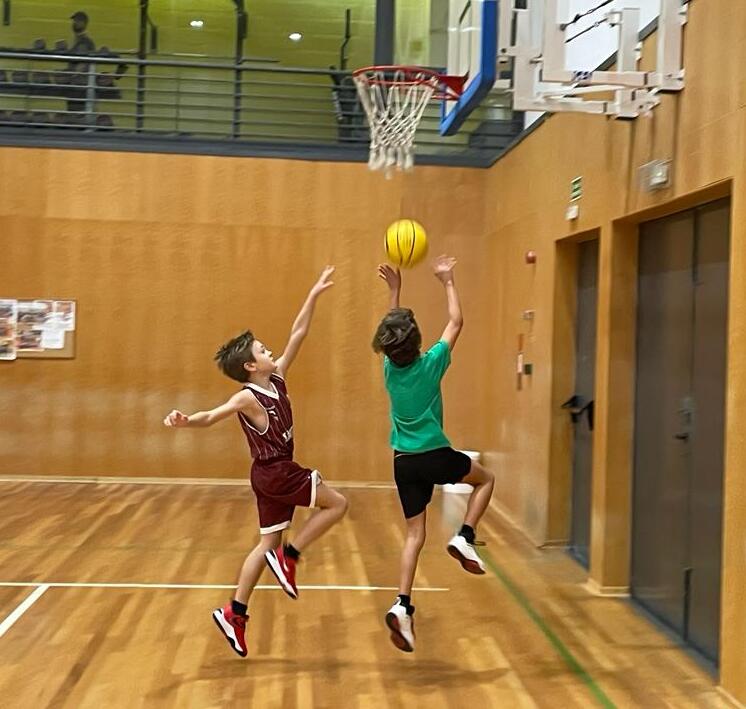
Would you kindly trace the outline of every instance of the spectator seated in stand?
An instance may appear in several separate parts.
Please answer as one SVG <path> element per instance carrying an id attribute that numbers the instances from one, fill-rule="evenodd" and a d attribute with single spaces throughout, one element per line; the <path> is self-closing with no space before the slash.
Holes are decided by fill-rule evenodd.
<path id="1" fill-rule="evenodd" d="M 67 126 L 93 126 L 98 130 L 111 130 L 115 126 L 109 114 L 88 115 L 96 110 L 95 103 L 90 102 L 91 67 L 94 67 L 94 99 L 116 100 L 121 98 L 121 93 L 115 84 L 127 72 L 128 66 L 123 63 L 116 65 L 85 61 L 71 59 L 63 70 L 42 71 L 40 66 L 32 71 L 24 70 L 0 69 L 0 89 L 19 95 L 67 98 L 67 110 L 48 113 L 44 111 L 0 111 L 0 126 L 31 124 L 35 127 L 48 125 Z M 73 36 L 72 46 L 65 40 L 57 40 L 52 49 L 47 49 L 47 41 L 43 38 L 34 39 L 30 49 L 11 51 L 36 52 L 43 54 L 61 54 L 118 59 L 119 55 L 104 46 L 97 50 L 94 42 L 87 33 L 89 18 L 85 12 L 79 10 L 71 16 Z"/>

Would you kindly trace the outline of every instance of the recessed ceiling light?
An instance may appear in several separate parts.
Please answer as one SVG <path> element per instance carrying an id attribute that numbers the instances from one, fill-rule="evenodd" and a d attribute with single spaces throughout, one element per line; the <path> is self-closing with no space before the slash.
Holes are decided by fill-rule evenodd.
<path id="1" fill-rule="evenodd" d="M 193 28 L 202 28 L 204 24 L 204 21 L 200 19 L 195 19 L 190 22 L 190 26 Z"/>
<path id="2" fill-rule="evenodd" d="M 303 35 L 299 32 L 293 32 L 288 35 L 288 38 L 292 41 L 297 42 L 301 40 Z"/>

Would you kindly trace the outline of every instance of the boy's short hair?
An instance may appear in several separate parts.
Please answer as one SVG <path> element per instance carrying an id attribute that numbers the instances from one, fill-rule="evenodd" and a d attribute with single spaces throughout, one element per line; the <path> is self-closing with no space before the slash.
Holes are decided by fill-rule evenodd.
<path id="1" fill-rule="evenodd" d="M 412 310 L 407 308 L 395 308 L 388 312 L 377 328 L 372 344 L 374 351 L 378 353 L 382 352 L 397 366 L 407 366 L 416 360 L 420 353 L 422 338 Z"/>
<path id="2" fill-rule="evenodd" d="M 255 340 L 253 333 L 248 330 L 224 344 L 217 352 L 214 358 L 222 372 L 230 378 L 242 383 L 249 381 L 249 372 L 244 368 L 244 364 L 248 362 L 250 363 L 255 361 L 252 351 L 252 346 Z"/>

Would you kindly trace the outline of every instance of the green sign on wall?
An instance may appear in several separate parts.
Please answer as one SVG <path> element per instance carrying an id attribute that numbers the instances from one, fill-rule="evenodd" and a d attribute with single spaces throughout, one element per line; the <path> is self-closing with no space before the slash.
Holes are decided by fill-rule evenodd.
<path id="1" fill-rule="evenodd" d="M 570 197 L 571 201 L 576 201 L 582 197 L 582 177 L 575 177 L 571 182 L 571 193 Z"/>

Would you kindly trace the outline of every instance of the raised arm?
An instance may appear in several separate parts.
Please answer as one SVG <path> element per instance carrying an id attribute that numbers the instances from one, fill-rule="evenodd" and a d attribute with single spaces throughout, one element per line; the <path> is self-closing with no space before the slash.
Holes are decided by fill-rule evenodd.
<path id="1" fill-rule="evenodd" d="M 241 391 L 232 396 L 227 402 L 213 409 L 206 411 L 200 411 L 190 415 L 185 414 L 175 409 L 164 418 L 164 425 L 171 427 L 208 427 L 239 411 L 243 410 L 252 420 L 259 412 L 254 410 L 259 406 L 254 396 L 249 391 Z"/>
<path id="2" fill-rule="evenodd" d="M 300 347 L 308 332 L 316 301 L 319 295 L 334 285 L 333 281 L 329 280 L 335 269 L 331 266 L 326 266 L 317 281 L 312 287 L 292 326 L 287 344 L 282 354 L 276 361 L 278 374 L 284 376 L 298 353 Z"/>
<path id="3" fill-rule="evenodd" d="M 448 322 L 440 338 L 447 343 L 448 347 L 452 350 L 460 334 L 463 324 L 463 319 L 459 297 L 455 284 L 453 270 L 456 264 L 456 258 L 443 255 L 434 260 L 433 267 L 435 276 L 442 282 L 446 292 L 448 313 Z"/>
<path id="4" fill-rule="evenodd" d="M 399 269 L 395 269 L 387 264 L 382 264 L 378 266 L 378 276 L 388 285 L 389 291 L 389 309 L 398 308 L 400 304 L 401 280 L 401 275 Z"/>

